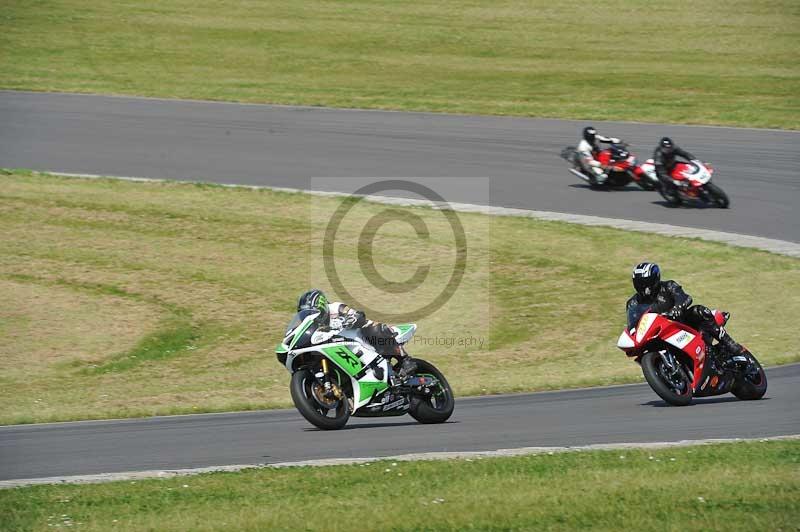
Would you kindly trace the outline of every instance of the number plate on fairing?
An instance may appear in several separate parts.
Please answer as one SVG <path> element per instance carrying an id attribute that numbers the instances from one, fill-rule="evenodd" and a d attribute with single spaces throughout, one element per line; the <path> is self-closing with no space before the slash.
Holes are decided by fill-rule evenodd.
<path id="1" fill-rule="evenodd" d="M 641 342 L 646 332 L 649 330 L 657 315 L 653 313 L 648 313 L 641 317 L 637 330 L 636 335 L 636 341 Z"/>
<path id="2" fill-rule="evenodd" d="M 695 335 L 690 333 L 686 331 L 680 331 L 666 339 L 666 342 L 680 349 L 682 349 L 687 345 L 695 338 Z"/>

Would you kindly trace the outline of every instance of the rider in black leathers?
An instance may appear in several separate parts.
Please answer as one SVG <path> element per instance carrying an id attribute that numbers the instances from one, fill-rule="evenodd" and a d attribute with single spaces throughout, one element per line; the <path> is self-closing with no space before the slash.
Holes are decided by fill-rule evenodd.
<path id="1" fill-rule="evenodd" d="M 660 281 L 660 269 L 657 264 L 644 262 L 637 265 L 633 271 L 633 282 L 636 293 L 627 301 L 626 308 L 642 303 L 651 303 L 650 312 L 664 314 L 669 318 L 686 324 L 702 333 L 707 346 L 711 347 L 712 338 L 717 340 L 722 349 L 716 349 L 717 355 L 723 360 L 731 356 L 746 352 L 745 348 L 731 338 L 724 328 L 717 324 L 712 311 L 707 307 L 700 305 L 692 306 L 692 298 L 682 288 L 678 283 L 672 280 Z"/>
<path id="2" fill-rule="evenodd" d="M 653 157 L 656 175 L 663 186 L 670 190 L 674 190 L 676 187 L 671 174 L 676 162 L 676 157 L 681 157 L 687 162 L 697 159 L 691 153 L 676 146 L 672 140 L 668 137 L 663 137 L 656 148 Z"/>

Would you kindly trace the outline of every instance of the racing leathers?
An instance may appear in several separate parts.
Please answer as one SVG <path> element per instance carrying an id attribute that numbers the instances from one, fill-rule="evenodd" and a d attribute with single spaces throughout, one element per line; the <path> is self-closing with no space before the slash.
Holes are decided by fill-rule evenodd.
<path id="1" fill-rule="evenodd" d="M 684 159 L 686 163 L 696 159 L 691 153 L 676 146 L 674 146 L 667 150 L 659 146 L 654 150 L 653 160 L 656 174 L 660 182 L 669 189 L 675 189 L 676 186 L 671 174 L 677 161 L 677 157 Z"/>
<path id="2" fill-rule="evenodd" d="M 348 329 L 359 330 L 360 336 L 372 346 L 381 355 L 387 359 L 393 357 L 401 361 L 398 373 L 401 379 L 411 374 L 416 370 L 417 366 L 414 360 L 405 354 L 396 341 L 394 332 L 387 324 L 368 320 L 364 312 L 356 310 L 341 302 L 334 302 L 329 304 L 330 326 L 335 329 Z"/>
<path id="3" fill-rule="evenodd" d="M 577 162 L 589 178 L 591 183 L 595 185 L 600 185 L 605 182 L 608 176 L 602 164 L 595 158 L 600 149 L 597 142 L 609 143 L 619 143 L 620 139 L 612 137 L 607 137 L 599 135 L 595 135 L 595 142 L 592 143 L 585 139 L 581 140 L 576 148 Z"/>
<path id="4" fill-rule="evenodd" d="M 703 305 L 692 305 L 692 297 L 686 293 L 678 283 L 672 280 L 660 282 L 660 287 L 653 295 L 648 297 L 635 294 L 629 299 L 626 305 L 626 310 L 632 306 L 643 303 L 651 304 L 650 312 L 664 314 L 669 318 L 684 323 L 701 332 L 703 336 L 707 346 L 711 347 L 713 339 L 717 340 L 722 349 L 716 352 L 722 359 L 745 352 L 745 348 L 733 340 L 722 326 L 718 325 L 711 310 Z"/>

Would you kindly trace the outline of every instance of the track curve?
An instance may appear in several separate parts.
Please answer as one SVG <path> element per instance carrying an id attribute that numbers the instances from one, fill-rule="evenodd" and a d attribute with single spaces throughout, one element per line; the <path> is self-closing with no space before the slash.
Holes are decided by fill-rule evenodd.
<path id="1" fill-rule="evenodd" d="M 570 177 L 558 155 L 563 146 L 572 143 L 584 122 L 342 110 L 0 91 L 0 166 L 79 173 L 169 178 L 307 189 L 314 176 L 403 176 L 490 177 L 492 206 L 559 211 L 698 227 L 800 242 L 800 219 L 796 208 L 800 186 L 800 134 L 796 132 L 620 123 L 595 123 L 605 132 L 628 139 L 640 156 L 665 133 L 718 167 L 721 184 L 732 197 L 732 210 L 663 208 L 657 195 L 632 188 L 617 192 L 593 192 Z M 0 427 L 0 480 L 141 470 L 187 468 L 229 464 L 270 463 L 333 457 L 384 456 L 415 452 L 485 450 L 514 447 L 785 435 L 799 433 L 800 365 L 769 369 L 770 389 L 765 401 L 741 402 L 729 397 L 701 400 L 687 409 L 667 408 L 643 385 L 459 400 L 452 422 L 437 426 L 420 426 L 408 418 L 353 421 L 348 430 L 320 435 L 292 410 L 22 426 Z M 455 182 L 449 201 L 480 204 L 486 197 L 472 197 Z"/>
<path id="2" fill-rule="evenodd" d="M 396 418 L 351 419 L 345 430 L 323 432 L 312 427 L 294 410 L 284 410 L 0 427 L 0 480 L 151 470 L 192 468 L 238 464 L 276 463 L 325 458 L 375 457 L 424 452 L 482 451 L 533 446 L 569 446 L 612 443 L 673 441 L 713 438 L 747 438 L 799 434 L 800 430 L 800 385 L 800 364 L 768 369 L 769 390 L 762 401 L 740 401 L 729 395 L 696 400 L 688 407 L 667 407 L 647 385 L 639 385 L 458 399 L 453 418 L 443 425 L 420 425 L 408 416 Z"/>
<path id="3" fill-rule="evenodd" d="M 79 173 L 183 179 L 308 189 L 312 177 L 490 177 L 490 203 L 497 206 L 564 212 L 665 223 L 800 242 L 800 216 L 796 207 L 800 198 L 800 132 L 624 123 L 594 123 L 601 131 L 629 140 L 635 154 L 647 157 L 660 136 L 671 135 L 680 144 L 717 167 L 718 182 L 731 196 L 732 209 L 666 209 L 658 195 L 630 187 L 624 191 L 594 192 L 571 176 L 558 155 L 562 147 L 574 143 L 584 122 L 501 117 L 344 110 L 48 93 L 0 91 L 0 166 Z M 448 201 L 486 204 L 487 197 L 473 197 L 455 182 Z"/>

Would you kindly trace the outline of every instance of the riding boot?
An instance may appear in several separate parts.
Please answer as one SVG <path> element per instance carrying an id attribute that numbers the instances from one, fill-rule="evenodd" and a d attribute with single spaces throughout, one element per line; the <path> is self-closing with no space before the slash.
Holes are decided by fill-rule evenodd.
<path id="1" fill-rule="evenodd" d="M 662 191 L 669 195 L 673 195 L 677 196 L 678 192 L 677 186 L 674 184 L 673 180 L 669 177 L 658 175 L 657 177 Z"/>
<path id="2" fill-rule="evenodd" d="M 591 167 L 591 171 L 589 175 L 590 179 L 590 183 L 594 186 L 600 186 L 604 185 L 608 178 L 608 174 L 601 169 L 597 167 Z"/>
<path id="3" fill-rule="evenodd" d="M 402 381 L 413 374 L 418 368 L 416 361 L 406 354 L 401 360 L 401 366 L 398 375 Z"/>
<path id="4" fill-rule="evenodd" d="M 719 341 L 716 348 L 718 354 L 717 359 L 722 367 L 728 369 L 734 369 L 737 363 L 733 359 L 737 356 L 750 353 L 744 346 L 743 346 L 731 338 L 721 326 Z"/>
<path id="5" fill-rule="evenodd" d="M 733 339 L 724 328 L 718 326 L 718 334 L 716 335 L 723 350 L 727 354 L 731 356 L 738 355 L 747 351 L 744 347 Z"/>

